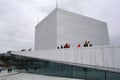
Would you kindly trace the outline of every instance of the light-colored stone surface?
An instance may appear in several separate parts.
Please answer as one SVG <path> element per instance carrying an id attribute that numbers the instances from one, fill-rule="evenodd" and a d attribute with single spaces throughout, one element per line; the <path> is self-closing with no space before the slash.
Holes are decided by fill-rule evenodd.
<path id="1" fill-rule="evenodd" d="M 61 9 L 58 9 L 57 12 L 57 44 L 58 46 L 62 44 L 63 45 L 67 42 L 71 44 L 72 47 L 76 47 L 78 44 L 79 42 L 82 46 L 86 40 L 90 40 L 92 44 L 96 46 L 97 45 L 108 45 L 109 43 L 109 39 L 108 35 L 107 24 L 105 22 L 99 21 L 95 19 L 84 16 L 74 13 Z"/>
<path id="2" fill-rule="evenodd" d="M 0 77 L 0 80 L 83 80 L 81 79 L 77 79 L 69 78 L 57 77 L 49 76 L 39 75 L 26 73 L 21 73 L 17 74 L 8 76 Z M 8 74 L 5 72 L 1 72 L 5 75 L 5 73 Z"/>
<path id="3" fill-rule="evenodd" d="M 71 44 L 71 47 L 76 47 L 78 44 L 79 42 L 82 46 L 84 43 L 84 41 L 89 40 L 90 40 L 93 45 L 108 45 L 109 43 L 109 39 L 107 25 L 105 22 L 100 21 L 84 16 L 67 11 L 62 9 L 57 8 L 52 12 L 36 26 L 35 33 L 35 50 L 44 49 L 56 49 L 58 45 L 59 46 L 63 45 L 67 42 Z"/>
<path id="4" fill-rule="evenodd" d="M 94 68 L 103 69 L 107 70 L 116 71 L 120 72 L 120 46 L 98 46 L 94 47 L 90 47 L 77 49 L 78 48 L 62 49 L 56 49 L 40 50 L 28 52 L 14 52 L 13 54 L 22 56 L 31 57 L 39 59 L 51 61 L 58 62 L 63 62 L 72 64 L 76 64 L 82 66 L 80 65 L 84 65 L 87 66 L 85 65 L 92 66 Z M 103 68 L 100 68 L 101 67 Z"/>
<path id="5" fill-rule="evenodd" d="M 56 13 L 54 10 L 52 13 L 48 15 L 45 19 L 42 19 L 44 20 L 40 22 L 35 28 L 35 48 L 36 50 L 43 49 L 52 49 L 56 48 L 57 44 L 57 32 L 56 31 L 57 27 L 55 26 L 57 26 L 57 22 Z"/>
<path id="6" fill-rule="evenodd" d="M 6 76 L 18 73 L 19 72 L 13 71 L 11 72 L 13 73 L 8 73 L 7 70 L 2 71 L 0 73 L 0 77 Z"/>

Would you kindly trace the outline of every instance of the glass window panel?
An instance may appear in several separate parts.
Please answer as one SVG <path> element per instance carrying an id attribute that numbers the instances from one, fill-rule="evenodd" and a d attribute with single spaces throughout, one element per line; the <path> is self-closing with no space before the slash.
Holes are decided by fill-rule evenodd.
<path id="1" fill-rule="evenodd" d="M 94 80 L 105 80 L 105 72 L 103 71 L 91 69 L 87 69 L 87 79 Z"/>
<path id="2" fill-rule="evenodd" d="M 73 69 L 73 77 L 78 78 L 84 79 L 85 77 L 85 73 L 84 69 L 76 66 L 74 66 Z"/>
<path id="3" fill-rule="evenodd" d="M 63 64 L 63 71 L 62 75 L 66 77 L 73 77 L 73 66 L 69 65 Z"/>
<path id="4" fill-rule="evenodd" d="M 106 72 L 106 80 L 120 80 L 120 73 L 118 73 Z"/>

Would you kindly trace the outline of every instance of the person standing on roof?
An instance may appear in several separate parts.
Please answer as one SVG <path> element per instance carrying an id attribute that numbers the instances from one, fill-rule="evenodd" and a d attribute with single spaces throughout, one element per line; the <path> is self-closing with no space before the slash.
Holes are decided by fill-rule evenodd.
<path id="1" fill-rule="evenodd" d="M 77 47 L 80 48 L 81 47 L 79 43 Z"/>

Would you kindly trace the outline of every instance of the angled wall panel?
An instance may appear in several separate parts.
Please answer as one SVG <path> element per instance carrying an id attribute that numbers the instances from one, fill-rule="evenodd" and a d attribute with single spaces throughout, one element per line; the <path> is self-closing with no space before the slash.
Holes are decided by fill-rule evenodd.
<path id="1" fill-rule="evenodd" d="M 57 31 L 56 33 L 57 29 L 56 27 L 57 25 L 56 14 L 56 9 L 51 13 L 37 25 L 35 29 L 35 50 L 44 49 L 55 49 L 57 46 Z"/>

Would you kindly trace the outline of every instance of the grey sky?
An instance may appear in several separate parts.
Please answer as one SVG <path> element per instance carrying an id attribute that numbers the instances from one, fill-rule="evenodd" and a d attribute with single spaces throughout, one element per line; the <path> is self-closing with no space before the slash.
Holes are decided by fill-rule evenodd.
<path id="1" fill-rule="evenodd" d="M 56 5 L 56 0 L 0 0 L 0 52 L 5 52 L 8 50 L 19 50 L 25 48 L 25 49 L 30 48 L 34 48 L 34 29 L 36 24 L 40 21 L 54 9 Z M 120 5 L 120 0 L 58 0 L 58 4 L 59 8 L 65 9 L 80 14 L 94 18 L 100 20 L 104 21 L 108 23 L 108 27 L 110 39 L 111 44 L 120 44 L 120 21 L 120 9 L 119 11 Z"/>

